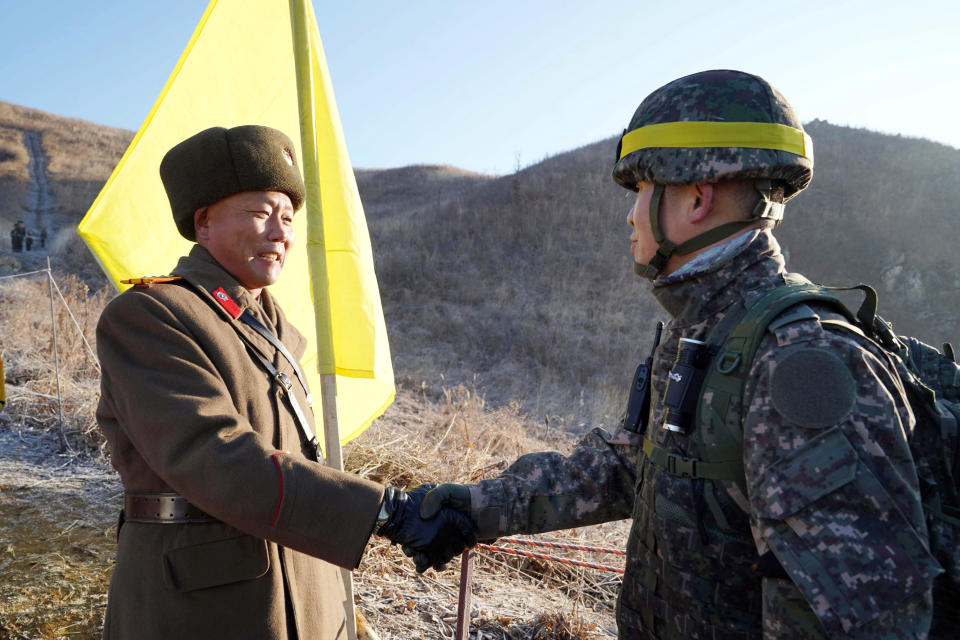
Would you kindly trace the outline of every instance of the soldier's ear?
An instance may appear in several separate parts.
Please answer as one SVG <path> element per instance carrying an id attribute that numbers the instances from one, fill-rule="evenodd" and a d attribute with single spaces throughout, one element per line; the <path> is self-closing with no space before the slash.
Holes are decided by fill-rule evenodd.
<path id="1" fill-rule="evenodd" d="M 194 212 L 194 223 L 196 240 L 199 244 L 203 244 L 209 237 L 210 230 L 209 225 L 209 207 L 201 207 Z"/>
<path id="2" fill-rule="evenodd" d="M 693 206 L 690 212 L 689 217 L 690 222 L 695 223 L 703 221 L 711 211 L 713 203 L 714 191 L 714 185 L 710 183 L 700 183 L 692 185 L 694 199 Z"/>

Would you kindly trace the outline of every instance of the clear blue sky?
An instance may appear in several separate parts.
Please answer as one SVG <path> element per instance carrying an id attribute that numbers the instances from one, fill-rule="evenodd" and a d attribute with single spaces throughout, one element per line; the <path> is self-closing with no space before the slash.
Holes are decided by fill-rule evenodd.
<path id="1" fill-rule="evenodd" d="M 725 0 L 686 2 L 491 0 L 482 3 L 429 0 L 410 2 L 313 0 L 353 166 L 383 168 L 417 163 L 448 164 L 486 173 L 506 173 L 549 156 L 620 132 L 645 94 L 676 77 L 709 68 L 738 68 L 764 76 L 787 96 L 805 122 L 818 117 L 835 123 L 928 138 L 960 148 L 960 36 L 960 1 L 831 1 L 785 2 Z M 114 0 L 0 0 L 0 100 L 133 130 L 141 125 L 205 9 L 205 0 L 124 1 Z"/>

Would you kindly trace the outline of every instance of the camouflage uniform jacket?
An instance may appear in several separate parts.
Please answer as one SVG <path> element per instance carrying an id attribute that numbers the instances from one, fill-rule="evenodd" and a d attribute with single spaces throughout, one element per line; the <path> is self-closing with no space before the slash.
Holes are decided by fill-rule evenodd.
<path id="1" fill-rule="evenodd" d="M 823 308 L 769 330 L 759 348 L 745 387 L 742 420 L 747 496 L 732 483 L 677 476 L 652 463 L 642 452 L 642 436 L 621 429 L 613 438 L 599 428 L 589 433 L 569 457 L 552 452 L 523 455 L 497 479 L 483 481 L 471 489 L 472 507 L 482 538 L 521 532 L 540 532 L 632 517 L 626 570 L 616 613 L 621 638 L 923 638 L 931 620 L 931 583 L 941 569 L 929 554 L 916 474 L 906 441 L 915 423 L 902 387 L 884 353 L 866 339 L 845 330 L 828 329 L 821 321 L 831 314 Z M 783 281 L 784 263 L 777 241 L 767 231 L 751 234 L 735 253 L 656 280 L 653 293 L 672 317 L 653 361 L 651 412 L 646 436 L 681 457 L 700 458 L 693 438 L 660 428 L 664 419 L 663 394 L 680 337 L 700 339 L 733 308 L 749 304 Z M 809 363 L 828 363 L 830 375 L 803 369 Z M 840 402 L 823 400 L 838 384 Z M 820 384 L 793 384 L 800 379 Z"/>

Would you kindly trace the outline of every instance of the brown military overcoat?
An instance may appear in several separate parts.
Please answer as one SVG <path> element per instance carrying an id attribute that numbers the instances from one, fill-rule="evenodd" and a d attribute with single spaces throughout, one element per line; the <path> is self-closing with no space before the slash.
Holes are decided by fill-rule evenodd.
<path id="1" fill-rule="evenodd" d="M 182 524 L 124 523 L 119 532 L 116 567 L 111 582 L 104 636 L 111 639 L 228 638 L 338 638 L 344 636 L 343 589 L 337 566 L 356 568 L 371 532 L 384 488 L 379 485 L 311 461 L 304 455 L 295 421 L 261 366 L 256 364 L 236 332 L 243 331 L 255 346 L 294 381 L 295 393 L 312 426 L 313 416 L 290 365 L 266 341 L 216 302 L 211 293 L 221 288 L 238 307 L 251 309 L 298 358 L 304 351 L 305 339 L 287 320 L 266 289 L 258 302 L 202 248 L 198 246 L 173 271 L 183 281 L 133 288 L 112 300 L 100 318 L 97 334 L 103 389 L 96 417 L 110 445 L 112 462 L 128 492 L 176 492 L 222 522 Z"/>

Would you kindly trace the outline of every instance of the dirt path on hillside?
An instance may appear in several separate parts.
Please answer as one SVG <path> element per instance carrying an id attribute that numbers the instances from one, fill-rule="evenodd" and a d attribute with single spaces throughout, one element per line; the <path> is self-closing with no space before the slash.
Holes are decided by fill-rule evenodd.
<path id="1" fill-rule="evenodd" d="M 41 215 L 52 209 L 54 197 L 50 187 L 47 175 L 47 166 L 49 162 L 49 158 L 43 150 L 41 132 L 28 130 L 23 132 L 23 143 L 30 156 L 28 167 L 28 174 L 31 180 L 32 188 L 26 204 L 27 211 L 34 214 L 34 223 L 38 225 L 41 221 Z"/>

